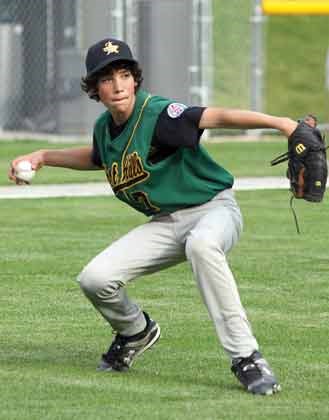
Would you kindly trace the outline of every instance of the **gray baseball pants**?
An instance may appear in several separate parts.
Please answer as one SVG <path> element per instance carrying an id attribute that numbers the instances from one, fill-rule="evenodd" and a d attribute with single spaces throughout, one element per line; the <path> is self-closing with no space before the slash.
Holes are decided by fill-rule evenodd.
<path id="1" fill-rule="evenodd" d="M 115 331 L 127 336 L 136 334 L 144 329 L 146 325 L 144 315 L 138 305 L 129 299 L 125 286 L 132 280 L 140 276 L 152 273 L 179 263 L 186 260 L 190 262 L 199 290 L 213 322 L 219 339 L 226 352 L 232 358 L 249 356 L 258 346 L 246 316 L 234 278 L 227 262 L 226 255 L 238 240 L 242 229 L 242 218 L 232 190 L 225 190 L 205 204 L 177 211 L 171 214 L 155 216 L 146 223 L 134 229 L 113 243 L 89 262 L 77 278 L 84 293 L 95 307 L 110 324 Z"/>

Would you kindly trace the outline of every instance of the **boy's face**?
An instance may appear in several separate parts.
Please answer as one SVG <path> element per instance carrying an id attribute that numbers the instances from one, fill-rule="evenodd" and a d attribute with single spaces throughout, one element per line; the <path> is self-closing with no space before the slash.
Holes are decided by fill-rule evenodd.
<path id="1" fill-rule="evenodd" d="M 127 120 L 132 113 L 135 102 L 135 88 L 137 84 L 130 70 L 126 68 L 122 68 L 112 68 L 109 73 L 99 78 L 97 86 L 98 90 L 98 94 L 102 103 L 109 109 L 115 122 L 121 124 Z"/>

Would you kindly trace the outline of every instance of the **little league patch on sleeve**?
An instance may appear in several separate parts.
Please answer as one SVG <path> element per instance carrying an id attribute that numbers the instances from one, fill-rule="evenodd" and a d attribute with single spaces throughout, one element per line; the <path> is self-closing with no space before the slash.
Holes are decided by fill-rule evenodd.
<path id="1" fill-rule="evenodd" d="M 187 107 L 186 105 L 179 103 L 171 103 L 167 108 L 167 112 L 170 118 L 176 118 L 180 116 Z"/>

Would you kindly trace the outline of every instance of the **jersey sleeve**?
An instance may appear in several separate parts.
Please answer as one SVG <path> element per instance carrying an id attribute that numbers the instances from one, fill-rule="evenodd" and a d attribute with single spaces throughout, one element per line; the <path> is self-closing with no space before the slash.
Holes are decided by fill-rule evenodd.
<path id="1" fill-rule="evenodd" d="M 93 163 L 94 164 L 99 167 L 103 167 L 100 155 L 98 148 L 97 142 L 94 133 L 93 138 L 92 154 L 91 158 Z"/>
<path id="2" fill-rule="evenodd" d="M 153 145 L 170 147 L 174 148 L 183 147 L 195 148 L 199 143 L 203 130 L 199 129 L 199 124 L 203 111 L 207 108 L 198 106 L 186 107 L 181 104 L 170 104 L 161 112 L 157 121 L 154 137 L 152 141 Z"/>

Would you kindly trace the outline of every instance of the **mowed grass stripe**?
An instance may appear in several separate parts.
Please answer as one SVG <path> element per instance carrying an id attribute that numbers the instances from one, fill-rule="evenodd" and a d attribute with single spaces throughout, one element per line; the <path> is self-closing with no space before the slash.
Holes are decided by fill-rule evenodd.
<path id="1" fill-rule="evenodd" d="M 0 251 L 1 258 L 0 283 L 1 325 L 0 376 L 2 402 L 0 412 L 1 419 L 166 419 L 295 419 L 328 419 L 327 391 L 329 386 L 329 366 L 327 350 L 328 332 L 328 299 L 327 264 L 328 198 L 321 204 L 295 203 L 303 234 L 297 235 L 288 204 L 288 193 L 284 191 L 237 192 L 244 215 L 245 229 L 240 242 L 229 256 L 252 326 L 266 356 L 281 380 L 283 392 L 273 398 L 256 398 L 243 391 L 229 370 L 229 362 L 217 340 L 187 263 L 135 281 L 129 287 L 129 294 L 161 324 L 162 337 L 158 344 L 139 359 L 127 375 L 95 373 L 95 367 L 101 354 L 111 342 L 111 332 L 81 293 L 75 279 L 84 264 L 111 242 L 147 219 L 111 197 L 1 201 L 0 216 L 2 221 Z"/>

